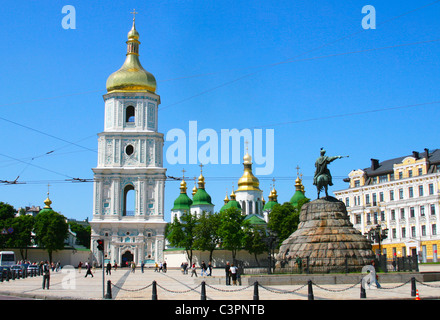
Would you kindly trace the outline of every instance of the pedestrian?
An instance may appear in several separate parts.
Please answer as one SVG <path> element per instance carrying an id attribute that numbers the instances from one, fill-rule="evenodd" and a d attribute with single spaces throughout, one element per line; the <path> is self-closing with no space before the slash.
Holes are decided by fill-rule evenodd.
<path id="1" fill-rule="evenodd" d="M 237 269 L 238 271 L 237 266 L 236 268 L 234 264 L 232 264 L 230 268 L 230 271 L 233 285 L 236 285 L 237 277 Z"/>
<path id="2" fill-rule="evenodd" d="M 141 272 L 144 273 L 144 268 L 145 264 L 144 261 L 142 261 L 141 266 Z"/>
<path id="3" fill-rule="evenodd" d="M 111 264 L 112 263 L 108 262 L 106 268 L 106 275 L 111 275 Z"/>
<path id="4" fill-rule="evenodd" d="M 378 267 L 376 265 L 375 261 L 373 260 L 372 259 L 371 264 L 374 267 L 375 271 L 374 279 L 376 287 L 379 288 L 381 288 L 381 286 L 379 282 L 378 281 L 378 276 L 377 271 L 378 273 Z"/>
<path id="5" fill-rule="evenodd" d="M 81 273 L 82 264 L 81 260 L 78 264 L 78 272 Z"/>
<path id="6" fill-rule="evenodd" d="M 115 260 L 114 267 L 114 271 L 116 271 L 118 266 Z"/>
<path id="7" fill-rule="evenodd" d="M 166 273 L 167 271 L 167 265 L 166 261 L 164 262 L 163 263 L 163 272 Z"/>
<path id="8" fill-rule="evenodd" d="M 197 274 L 196 270 L 196 266 L 194 262 L 192 265 L 191 278 L 194 274 L 197 278 L 198 277 Z"/>
<path id="9" fill-rule="evenodd" d="M 155 262 L 155 272 L 159 272 L 158 268 L 159 268 L 158 264 L 159 263 Z"/>
<path id="10" fill-rule="evenodd" d="M 230 272 L 230 266 L 229 262 L 227 262 L 225 268 L 225 269 L 226 285 L 230 285 L 231 278 L 229 277 L 231 277 Z"/>
<path id="11" fill-rule="evenodd" d="M 43 266 L 43 282 L 42 287 L 43 289 L 47 288 L 49 291 L 50 277 L 50 267 L 48 261 L 46 261 Z"/>
<path id="12" fill-rule="evenodd" d="M 202 261 L 201 268 L 201 276 L 206 275 L 207 275 L 207 269 L 206 265 L 204 261 Z"/>
<path id="13" fill-rule="evenodd" d="M 86 267 L 87 271 L 85 276 L 86 278 L 89 274 L 93 277 L 94 277 L 92 272 L 92 268 L 91 263 L 90 265 L 87 261 L 86 263 Z"/>
<path id="14" fill-rule="evenodd" d="M 133 262 L 131 263 L 132 273 L 135 273 L 136 264 Z"/>
<path id="15" fill-rule="evenodd" d="M 209 272 L 208 276 L 212 276 L 212 266 L 210 261 L 208 264 L 208 268 Z"/>

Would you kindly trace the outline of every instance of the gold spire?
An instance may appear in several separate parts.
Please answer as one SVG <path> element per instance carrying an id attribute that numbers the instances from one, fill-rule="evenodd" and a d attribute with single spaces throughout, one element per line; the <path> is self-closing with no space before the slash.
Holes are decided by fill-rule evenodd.
<path id="1" fill-rule="evenodd" d="M 204 177 L 202 173 L 203 164 L 201 164 L 199 165 L 201 169 L 201 173 L 198 179 L 198 188 L 200 189 L 204 189 L 205 187 L 205 181 Z"/>
<path id="2" fill-rule="evenodd" d="M 198 190 L 196 184 L 196 177 L 194 177 L 194 186 L 192 190 L 192 195 L 194 196 Z"/>
<path id="3" fill-rule="evenodd" d="M 299 168 L 298 164 L 296 168 L 297 170 L 297 177 L 295 181 L 296 192 L 297 191 L 305 192 L 304 191 L 304 186 L 302 184 L 302 174 L 299 173 L 300 166 Z"/>
<path id="4" fill-rule="evenodd" d="M 271 199 L 272 197 L 271 201 L 273 201 L 277 202 L 277 192 L 275 188 L 275 181 L 276 181 L 274 177 L 272 180 L 273 182 L 272 189 L 270 193 Z"/>
<path id="5" fill-rule="evenodd" d="M 43 208 L 51 209 L 50 204 L 51 206 L 52 202 L 49 198 L 49 190 L 50 184 L 48 184 L 48 186 L 47 199 L 43 202 L 45 203 L 45 207 Z"/>
<path id="6" fill-rule="evenodd" d="M 126 59 L 123 65 L 120 69 L 109 76 L 106 85 L 108 93 L 113 92 L 145 92 L 149 91 L 154 93 L 156 89 L 156 81 L 154 76 L 143 68 L 139 60 L 139 34 L 135 27 L 135 15 L 137 13 L 134 9 L 133 13 L 133 24 L 131 29 L 128 33 L 127 50 Z"/>
<path id="7" fill-rule="evenodd" d="M 246 153 L 244 157 L 243 158 L 244 172 L 242 176 L 239 180 L 238 183 L 238 187 L 237 191 L 247 191 L 252 190 L 261 191 L 259 188 L 259 180 L 253 175 L 252 168 L 252 158 L 249 154 L 246 146 Z M 248 142 L 246 141 L 246 145 L 247 145 Z"/>
<path id="8" fill-rule="evenodd" d="M 234 191 L 234 187 L 232 185 L 232 191 L 230 196 L 231 200 L 236 200 L 236 196 Z"/>
<path id="9" fill-rule="evenodd" d="M 187 188 L 187 184 L 185 180 L 183 179 L 185 179 L 184 174 L 186 172 L 183 168 L 182 173 L 183 173 L 182 177 L 182 180 L 180 184 L 180 193 L 185 193 L 186 195 Z"/>
<path id="10" fill-rule="evenodd" d="M 228 195 L 226 191 L 226 195 L 224 200 L 224 204 L 227 204 L 229 201 Z"/>

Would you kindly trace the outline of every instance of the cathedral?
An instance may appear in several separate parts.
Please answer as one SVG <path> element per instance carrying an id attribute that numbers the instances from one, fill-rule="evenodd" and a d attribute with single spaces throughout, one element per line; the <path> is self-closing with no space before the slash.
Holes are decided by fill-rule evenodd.
<path id="1" fill-rule="evenodd" d="M 164 202 L 164 192 L 166 176 L 166 170 L 163 166 L 163 157 L 164 135 L 158 131 L 158 107 L 160 103 L 160 97 L 156 92 L 156 81 L 154 76 L 143 68 L 139 59 L 139 34 L 135 27 L 135 18 L 128 34 L 126 59 L 121 68 L 109 76 L 106 83 L 107 93 L 103 96 L 105 112 L 104 117 L 104 131 L 98 134 L 98 153 L 97 166 L 92 169 L 94 174 L 93 216 L 91 222 L 91 246 L 94 262 L 115 264 L 125 266 L 133 262 L 137 265 L 143 263 L 147 266 L 151 266 L 158 262 L 164 261 L 165 237 Z M 278 202 L 274 184 L 269 196 L 269 202 L 265 202 L 258 178 L 254 176 L 252 169 L 252 158 L 246 150 L 243 160 L 243 176 L 237 181 L 238 188 L 226 196 L 224 205 L 220 211 L 233 207 L 237 208 L 254 224 L 266 224 L 271 210 Z M 185 211 L 199 217 L 203 212 L 215 213 L 211 197 L 206 189 L 206 183 L 203 174 L 203 165 L 200 165 L 200 175 L 192 191 L 192 199 L 187 194 L 187 185 L 184 174 L 180 184 L 180 192 L 171 211 L 171 220 L 180 219 Z M 297 192 L 292 198 L 304 197 L 304 190 L 298 177 L 297 182 Z M 104 242 L 103 248 L 98 248 L 98 239 Z"/>
<path id="2" fill-rule="evenodd" d="M 252 167 L 252 158 L 247 151 L 243 158 L 243 175 L 238 181 L 238 188 L 232 191 L 231 195 L 226 194 L 223 205 L 219 211 L 220 212 L 234 207 L 240 210 L 252 224 L 266 224 L 269 220 L 269 214 L 274 206 L 278 203 L 278 196 L 274 183 L 271 187 L 271 190 L 268 197 L 268 203 L 264 199 L 263 192 L 260 188 L 259 183 L 259 179 L 253 174 Z M 205 180 L 202 170 L 198 180 L 198 187 L 194 186 L 192 192 L 193 200 L 187 194 L 187 184 L 183 175 L 180 185 L 180 193 L 174 202 L 173 208 L 171 210 L 171 223 L 175 219 L 179 220 L 186 211 L 198 217 L 203 212 L 214 214 L 214 206 L 212 203 L 211 197 L 207 192 L 205 188 Z M 301 179 L 298 171 L 298 176 L 295 182 L 295 186 L 296 190 L 290 201 L 293 206 L 297 206 L 299 201 L 305 197 L 304 190 Z"/>
<path id="3" fill-rule="evenodd" d="M 93 168 L 94 178 L 93 216 L 91 223 L 91 249 L 95 260 L 100 264 L 104 254 L 104 262 L 116 263 L 120 266 L 132 262 L 139 264 L 143 262 L 149 266 L 158 261 L 163 261 L 165 223 L 164 218 L 164 187 L 166 176 L 166 170 L 163 166 L 163 155 L 164 135 L 158 131 L 158 107 L 160 103 L 160 96 L 156 94 L 156 81 L 154 76 L 143 68 L 139 59 L 139 34 L 135 27 L 135 18 L 128 34 L 126 59 L 121 68 L 109 76 L 106 83 L 107 93 L 103 96 L 105 110 L 104 131 L 98 135 L 98 157 L 97 166 Z M 102 252 L 97 249 L 97 239 L 104 240 L 104 248 Z"/>

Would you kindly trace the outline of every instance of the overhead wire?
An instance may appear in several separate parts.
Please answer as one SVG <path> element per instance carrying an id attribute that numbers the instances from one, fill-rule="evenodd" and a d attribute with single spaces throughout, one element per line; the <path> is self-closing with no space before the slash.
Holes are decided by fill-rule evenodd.
<path id="1" fill-rule="evenodd" d="M 368 49 L 329 55 L 298 60 L 297 58 L 309 53 L 334 44 L 345 39 L 347 39 L 366 31 L 364 28 L 362 30 L 355 32 L 324 44 L 302 53 L 290 59 L 258 67 L 259 70 L 239 77 L 206 90 L 159 109 L 162 110 L 189 100 L 207 93 L 234 83 L 263 71 L 263 70 L 283 64 L 290 63 L 297 61 L 305 61 L 337 56 L 385 49 L 420 44 L 432 43 L 440 40 L 438 39 L 416 42 L 408 44 L 403 44 L 378 48 Z M 324 119 L 374 112 L 419 106 L 430 104 L 439 103 L 437 100 L 433 102 L 416 104 L 405 106 L 379 109 L 367 111 L 345 114 L 301 120 L 284 122 L 272 125 L 278 125 L 310 121 L 320 119 Z M 2 117 L 0 119 L 2 120 L 27 129 L 50 137 L 93 152 L 97 151 L 67 140 L 39 130 Z M 99 92 L 100 90 L 89 91 L 59 96 L 37 99 L 21 102 L 7 104 L 2 106 L 14 105 L 31 102 L 42 101 L 83 94 Z M 436 4 L 440 2 L 440 0 L 438 0 L 406 12 L 377 24 L 382 25 L 390 22 L 409 14 Z M 18 159 L 2 154 L 0 155 L 27 164 L 24 170 L 31 165 L 38 168 L 68 177 L 71 179 L 79 179 L 39 166 L 35 165 L 30 162 L 27 163 Z M 194 74 L 193 76 L 183 77 L 168 80 L 168 81 L 189 78 L 199 76 Z"/>

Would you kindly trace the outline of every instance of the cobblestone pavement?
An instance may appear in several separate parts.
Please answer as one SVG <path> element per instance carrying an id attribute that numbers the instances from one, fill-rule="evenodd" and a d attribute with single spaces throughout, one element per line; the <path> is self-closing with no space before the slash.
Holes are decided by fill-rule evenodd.
<path id="1" fill-rule="evenodd" d="M 189 274 L 184 276 L 180 270 L 170 270 L 166 273 L 159 273 L 147 268 L 143 274 L 138 267 L 134 273 L 126 269 L 119 269 L 106 276 L 103 287 L 102 269 L 95 270 L 94 277 L 85 277 L 85 271 L 64 268 L 61 272 L 51 272 L 50 289 L 42 289 L 42 276 L 5 281 L 0 284 L 0 295 L 5 295 L 38 299 L 101 300 L 108 290 L 107 280 L 111 281 L 112 300 L 152 300 L 153 286 L 153 281 L 156 281 L 157 300 L 201 300 L 201 293 L 200 274 L 197 279 Z M 382 289 L 365 289 L 366 298 L 361 298 L 361 283 L 355 284 L 323 285 L 312 284 L 313 296 L 315 300 L 415 300 L 411 295 L 411 282 L 406 283 L 390 283 L 382 284 Z M 219 269 L 214 269 L 214 277 L 210 278 L 205 287 L 207 300 L 253 300 L 254 294 L 254 285 L 226 286 L 224 282 L 223 271 Z M 309 300 L 309 295 L 307 283 L 303 285 L 290 285 L 258 286 L 258 296 L 260 300 Z M 426 283 L 416 282 L 416 286 L 420 299 L 440 299 L 440 281 Z"/>

